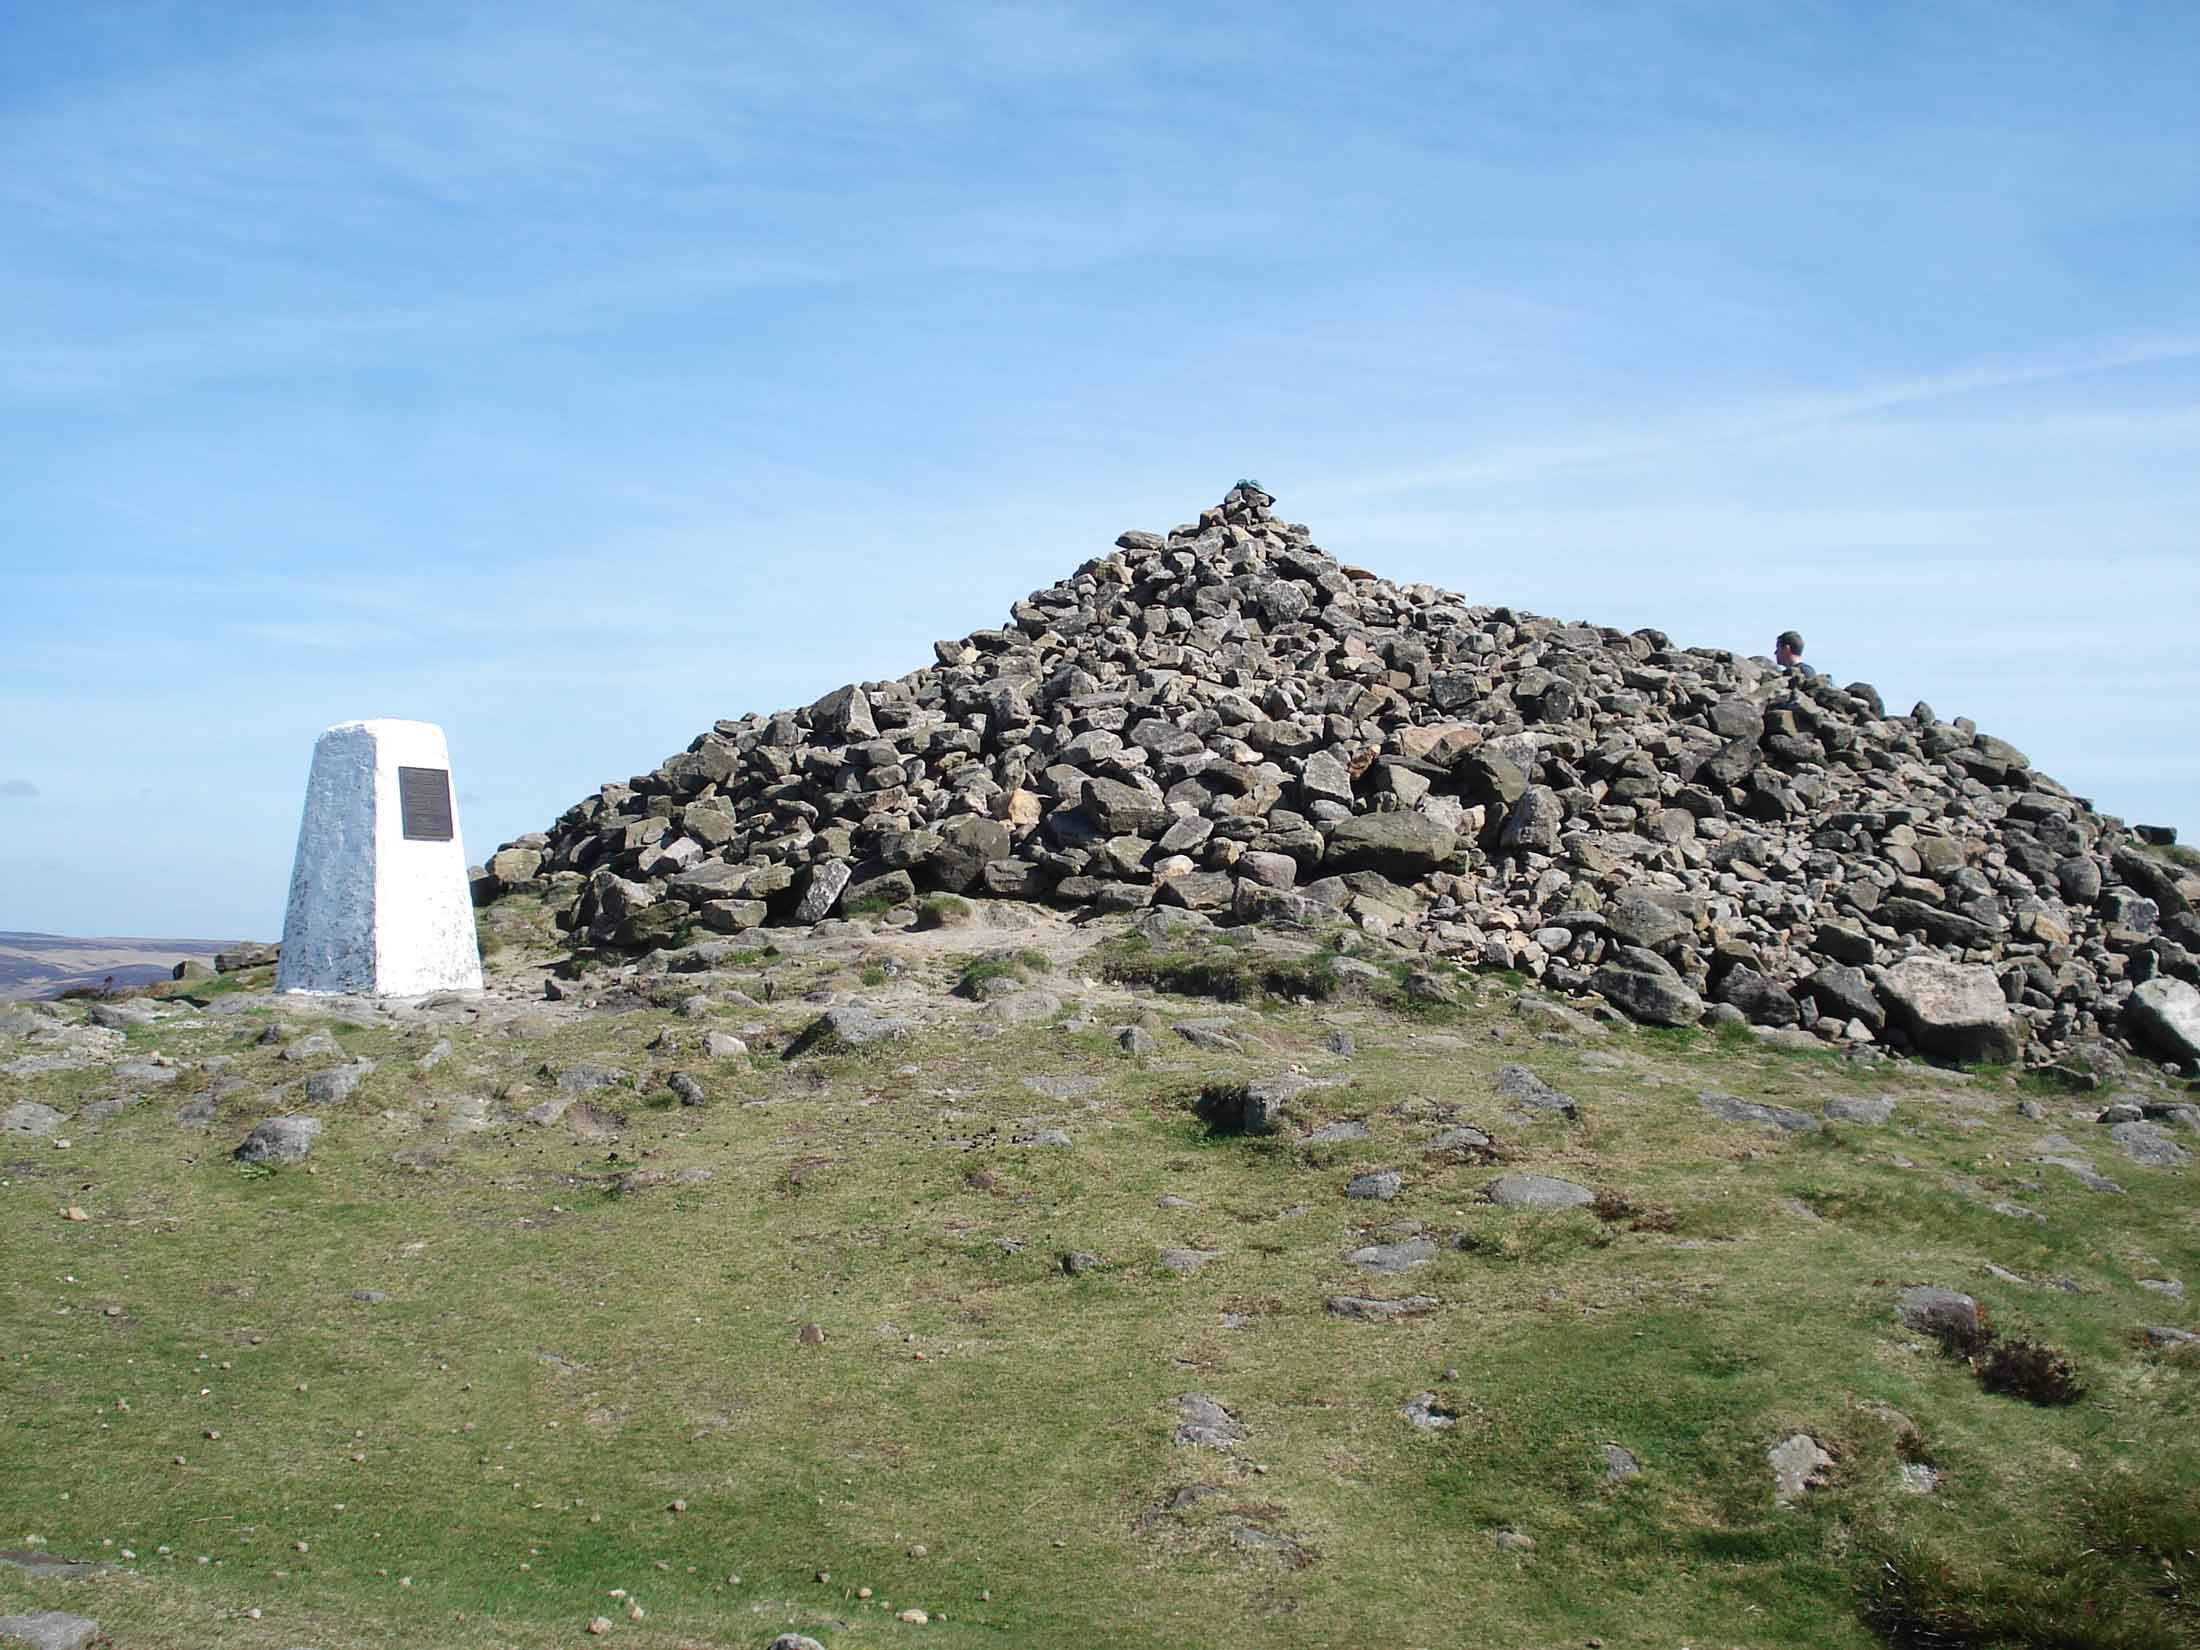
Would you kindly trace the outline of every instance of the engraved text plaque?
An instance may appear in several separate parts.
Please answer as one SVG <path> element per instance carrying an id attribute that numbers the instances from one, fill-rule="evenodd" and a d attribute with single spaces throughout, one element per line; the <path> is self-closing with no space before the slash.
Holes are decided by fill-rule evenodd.
<path id="1" fill-rule="evenodd" d="M 449 841 L 455 836 L 448 769 L 401 766 L 397 769 L 402 833 L 404 839 L 424 841 Z"/>

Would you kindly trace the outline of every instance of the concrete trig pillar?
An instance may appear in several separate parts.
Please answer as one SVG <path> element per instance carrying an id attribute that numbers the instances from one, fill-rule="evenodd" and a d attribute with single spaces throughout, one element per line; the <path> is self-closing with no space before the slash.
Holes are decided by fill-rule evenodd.
<path id="1" fill-rule="evenodd" d="M 315 747 L 293 871 L 276 983 L 278 991 L 409 996 L 447 990 L 479 991 L 482 983 L 474 914 L 443 732 L 431 723 L 380 719 L 339 724 L 322 733 Z"/>

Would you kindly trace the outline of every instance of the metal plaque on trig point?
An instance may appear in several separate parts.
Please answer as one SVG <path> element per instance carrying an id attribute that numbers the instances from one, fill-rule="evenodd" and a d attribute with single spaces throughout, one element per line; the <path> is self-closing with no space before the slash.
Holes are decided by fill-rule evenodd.
<path id="1" fill-rule="evenodd" d="M 454 829 L 448 769 L 400 766 L 397 770 L 403 838 L 410 840 L 447 841 L 453 839 Z"/>

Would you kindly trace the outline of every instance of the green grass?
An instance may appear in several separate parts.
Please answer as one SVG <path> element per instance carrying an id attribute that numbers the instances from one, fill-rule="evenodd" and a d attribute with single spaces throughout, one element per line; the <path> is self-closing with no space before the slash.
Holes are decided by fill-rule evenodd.
<path id="1" fill-rule="evenodd" d="M 1203 1052 L 1165 1024 L 1217 1012 L 1143 975 L 1065 1026 L 995 1027 L 959 1003 L 898 1044 L 787 1064 L 775 1055 L 816 1012 L 802 992 L 883 965 L 880 939 L 809 957 L 746 956 L 775 986 L 747 1061 L 701 1061 L 700 1028 L 662 1007 L 556 1018 L 528 1035 L 380 1019 L 335 1033 L 378 1069 L 327 1122 L 310 1166 L 240 1173 L 227 1152 L 299 1072 L 254 1043 L 269 1009 L 131 1036 L 178 1059 L 181 1081 L 70 1144 L 0 1143 L 0 1543 L 111 1560 L 123 1573 L 62 1588 L 0 1567 L 0 1612 L 62 1607 L 98 1617 L 119 1646 L 570 1645 L 599 1612 L 634 1650 L 759 1646 L 784 1629 L 846 1647 L 1611 1645 L 2163 1647 L 2196 1643 L 2200 1366 L 2140 1347 L 2139 1326 L 2193 1318 L 2136 1279 L 2200 1276 L 2190 1175 L 2139 1169 L 2056 1113 L 2130 1195 L 2108 1200 L 2025 1160 L 2043 1125 L 2017 1116 L 2008 1082 L 1940 1083 L 1897 1066 L 1862 1072 L 1736 1039 L 1627 1031 L 1546 1041 L 1478 976 L 1439 1023 L 1374 993 L 1251 993 L 1231 1016 L 1245 1052 Z M 2059 1409 L 1999 1396 L 1891 1316 L 1896 1289 L 1941 1281 L 1975 1294 L 2001 1330 L 2067 1347 L 2089 1390 Z M 1208 1138 L 1191 1098 L 1295 1066 L 1331 1082 L 1289 1102 L 1300 1129 L 1351 1118 L 1366 1139 Z M 1715 1122 L 1695 1099 L 1706 1086 L 1813 1111 L 1841 1092 L 1893 1095 L 1895 1122 L 1794 1137 Z M 1044 951 L 909 960 L 888 982 L 1047 978 L 1069 1000 L 1113 957 L 1166 962 L 1179 948 L 1112 946 L 1050 971 Z M 588 1095 L 592 1133 L 513 1122 L 583 1058 L 633 1072 L 635 1086 Z M 1801 1429 L 1837 1457 L 1828 1481 L 1793 1509 L 1773 1506 L 1764 1449 Z M 1477 1201 L 1508 1170 L 1556 1174 L 1606 1194 L 1599 1207 L 1538 1214 Z M 1580 1120 L 1509 1121 L 1492 1074 L 1517 1059 L 1580 1101 Z M 1402 1219 L 1421 1223 L 1435 1258 L 1404 1278 L 1368 1278 L 1344 1257 Z M 1178 1393 L 1228 1404 L 1248 1433 L 1230 1453 L 1172 1446 Z M 1415 1294 L 1440 1304 L 1389 1324 L 1332 1316 L 1328 1296 Z M 112 1089 L 98 1070 L 16 1083 L 72 1113 Z M 245 1079 L 205 1134 L 178 1129 L 172 1112 L 228 1075 Z M 1098 1028 L 1143 1014 L 1165 1042 L 1162 1057 L 1128 1062 Z M 1465 1121 L 1495 1137 L 1499 1161 L 1424 1150 L 1435 1130 Z M 495 1097 L 496 1127 L 452 1135 L 438 1122 L 465 1096 Z M 1345 1198 L 1352 1175 L 1385 1167 L 1406 1179 L 1394 1204 Z M 1447 1432 L 1417 1431 L 1398 1406 L 1428 1390 L 1458 1417 Z M 1326 963 L 1239 945 L 1216 953 L 1249 969 Z M 670 1068 L 706 1083 L 707 1108 L 662 1104 Z M 1071 1150 L 1014 1147 L 1034 1119 L 1068 1128 Z M 1904 1493 L 1901 1466 L 1925 1461 L 1944 1475 L 1934 1497 Z M 1034 1075 L 1095 1080 L 1060 1104 L 1023 1086 Z M 1159 1263 L 1172 1246 L 1220 1252 L 1189 1276 Z M 1605 1446 L 1630 1450 L 1641 1474 L 1607 1483 Z M 1338 1025 L 1360 1046 L 1349 1062 L 1323 1051 Z M 453 1053 L 426 1075 L 414 1063 L 441 1036 Z M 1067 1277 L 1067 1249 L 1103 1263 Z"/>
<path id="2" fill-rule="evenodd" d="M 1238 946 L 1205 944 L 1161 949 L 1148 945 L 1119 945 L 1108 948 L 1099 966 L 1103 978 L 1115 983 L 1231 1003 L 1324 1001 L 1336 995 L 1342 985 L 1332 957 L 1325 952 L 1308 957 L 1281 957 L 1254 951 L 1242 943 Z"/>
<path id="3" fill-rule="evenodd" d="M 988 984 L 995 981 L 1028 982 L 1052 970 L 1052 959 L 1043 952 L 1032 947 L 994 952 L 971 959 L 960 969 L 955 989 L 962 996 L 975 996 Z"/>

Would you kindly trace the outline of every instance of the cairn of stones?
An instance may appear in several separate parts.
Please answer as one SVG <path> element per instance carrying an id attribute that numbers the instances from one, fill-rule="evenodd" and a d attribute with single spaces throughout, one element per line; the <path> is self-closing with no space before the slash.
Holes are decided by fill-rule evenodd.
<path id="1" fill-rule="evenodd" d="M 1358 934 L 1471 966 L 1512 970 L 1660 1026 L 1738 1020 L 1840 1044 L 1893 1046 L 1959 1059 L 2048 1061 L 2100 1035 L 2183 1060 L 2200 1054 L 2177 1030 L 2200 979 L 2200 885 L 2003 742 L 1921 704 L 1893 716 L 1870 685 L 1797 674 L 1723 649 L 1676 647 L 1663 632 L 1563 623 L 1343 565 L 1247 482 L 1170 533 L 1130 531 L 1068 578 L 1013 605 L 1007 624 L 934 645 L 934 662 L 895 680 L 842 686 L 805 708 L 721 721 L 650 773 L 601 787 L 542 832 L 504 846 L 477 875 L 477 897 L 547 892 L 577 943 L 630 951 L 904 906 L 929 892 L 1125 913 L 1172 906 L 1206 920 Z"/>

